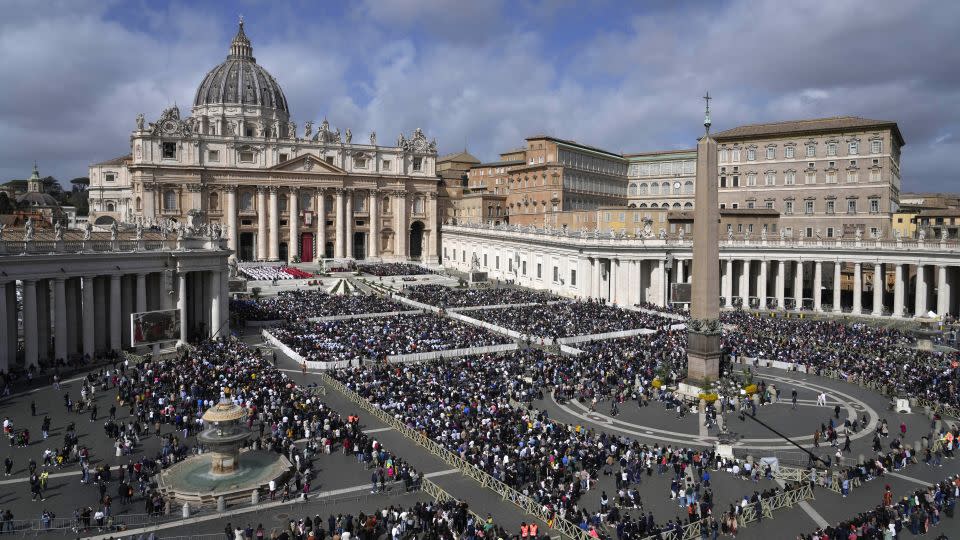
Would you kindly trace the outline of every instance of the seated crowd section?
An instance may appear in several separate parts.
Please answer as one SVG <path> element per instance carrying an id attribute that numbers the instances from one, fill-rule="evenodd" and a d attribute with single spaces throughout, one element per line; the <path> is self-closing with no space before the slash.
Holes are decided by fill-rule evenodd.
<path id="1" fill-rule="evenodd" d="M 432 314 L 404 315 L 386 317 L 312 322 L 290 322 L 272 329 L 271 333 L 307 361 L 329 362 L 363 360 L 382 360 L 387 356 L 504 344 L 511 343 L 510 339 L 480 328 Z"/>
<path id="2" fill-rule="evenodd" d="M 573 301 L 565 300 L 549 306 L 526 306 L 472 311 L 468 316 L 528 335 L 549 338 L 559 338 L 647 328 L 653 330 L 663 328 L 677 322 L 654 314 L 624 309 L 593 301 Z"/>
<path id="3" fill-rule="evenodd" d="M 454 308 L 509 304 L 542 303 L 558 300 L 558 297 L 546 292 L 507 287 L 478 288 L 462 289 L 433 284 L 425 284 L 408 287 L 402 292 L 404 296 L 415 301 L 442 308 Z"/>
<path id="4" fill-rule="evenodd" d="M 299 279 L 308 279 L 314 275 L 294 267 L 286 266 L 263 266 L 241 265 L 237 267 L 239 274 L 246 277 L 251 280 L 260 281 L 275 281 Z"/>
<path id="5" fill-rule="evenodd" d="M 413 263 L 382 263 L 372 264 L 360 263 L 355 266 L 355 270 L 361 273 L 379 277 L 405 276 L 414 275 L 427 275 L 437 273 L 427 268 Z"/>
<path id="6" fill-rule="evenodd" d="M 230 311 L 238 316 L 239 320 L 263 321 L 296 320 L 318 317 L 353 315 L 368 313 L 386 313 L 411 309 L 384 297 L 365 294 L 343 295 L 333 295 L 321 290 L 298 290 L 294 291 L 281 291 L 276 296 L 252 300 L 230 300 Z"/>

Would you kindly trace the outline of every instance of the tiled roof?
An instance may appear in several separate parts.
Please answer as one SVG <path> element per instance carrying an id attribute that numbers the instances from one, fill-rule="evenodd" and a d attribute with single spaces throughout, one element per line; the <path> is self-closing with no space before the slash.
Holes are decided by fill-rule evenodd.
<path id="1" fill-rule="evenodd" d="M 467 162 L 470 163 L 480 163 L 480 160 L 465 150 L 464 151 L 448 154 L 437 159 L 438 162 L 445 161 Z"/>
<path id="2" fill-rule="evenodd" d="M 646 157 L 661 156 L 679 154 L 696 153 L 696 148 L 690 149 L 665 150 L 634 153 L 626 153 L 622 155 L 627 158 L 636 157 Z"/>
<path id="3" fill-rule="evenodd" d="M 527 141 L 534 140 L 544 139 L 571 146 L 579 147 L 584 149 L 609 155 L 613 157 L 622 158 L 622 155 L 608 150 L 584 144 L 571 140 L 567 140 L 558 138 L 543 134 L 529 137 L 526 138 Z"/>
<path id="4" fill-rule="evenodd" d="M 835 117 L 801 120 L 796 120 L 757 124 L 750 124 L 733 128 L 713 134 L 715 140 L 754 138 L 768 136 L 813 133 L 841 131 L 853 129 L 891 128 L 901 145 L 905 144 L 896 122 L 884 120 L 878 120 L 852 116 L 839 116 Z"/>
<path id="5" fill-rule="evenodd" d="M 93 164 L 92 166 L 113 166 L 122 165 L 126 162 L 131 160 L 133 154 L 125 154 L 127 155 L 117 157 L 109 160 L 98 163 Z"/>
<path id="6" fill-rule="evenodd" d="M 524 165 L 526 162 L 522 160 L 505 160 L 501 161 L 497 161 L 484 163 L 479 163 L 470 167 L 472 169 L 480 168 L 499 167 L 507 166 Z"/>

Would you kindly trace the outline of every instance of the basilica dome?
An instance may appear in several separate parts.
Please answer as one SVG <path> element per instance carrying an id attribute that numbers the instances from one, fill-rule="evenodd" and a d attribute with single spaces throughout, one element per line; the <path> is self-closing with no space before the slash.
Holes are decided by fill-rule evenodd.
<path id="1" fill-rule="evenodd" d="M 289 117 L 288 102 L 275 78 L 256 62 L 251 43 L 244 31 L 242 19 L 238 31 L 231 44 L 229 53 L 226 60 L 208 72 L 197 90 L 194 101 L 194 108 L 206 108 L 212 106 L 251 105 L 274 110 L 277 119 L 285 119 Z"/>

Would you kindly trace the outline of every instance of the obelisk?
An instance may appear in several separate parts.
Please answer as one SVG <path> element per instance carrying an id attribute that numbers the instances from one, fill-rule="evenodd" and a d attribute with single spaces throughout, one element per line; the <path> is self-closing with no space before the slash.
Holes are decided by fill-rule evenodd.
<path id="1" fill-rule="evenodd" d="M 711 124 L 709 106 L 710 95 L 705 95 L 706 111 L 704 123 L 705 135 L 698 141 L 693 234 L 693 275 L 691 293 L 691 315 L 687 325 L 688 339 L 687 353 L 688 361 L 688 383 L 696 385 L 704 385 L 719 378 L 721 325 L 719 319 L 720 278 L 719 273 L 719 222 L 717 144 L 710 136 L 709 131 Z"/>

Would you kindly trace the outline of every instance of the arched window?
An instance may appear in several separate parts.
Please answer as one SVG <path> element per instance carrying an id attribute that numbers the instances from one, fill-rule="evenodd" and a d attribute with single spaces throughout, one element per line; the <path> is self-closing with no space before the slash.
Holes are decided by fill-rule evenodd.
<path id="1" fill-rule="evenodd" d="M 629 195 L 637 195 L 638 189 L 637 184 L 633 183 L 631 183 L 629 187 Z"/>
<path id="2" fill-rule="evenodd" d="M 638 194 L 641 195 L 647 195 L 648 193 L 648 185 L 645 183 L 641 183 L 639 186 L 638 190 Z"/>
<path id="3" fill-rule="evenodd" d="M 424 214 L 424 201 L 423 197 L 416 197 L 414 201 L 413 210 L 414 214 Z"/>
<path id="4" fill-rule="evenodd" d="M 684 193 L 687 194 L 693 194 L 694 192 L 694 185 L 692 181 L 686 181 L 684 185 Z"/>
<path id="5" fill-rule="evenodd" d="M 669 195 L 670 193 L 670 186 L 669 182 L 662 182 L 661 185 L 661 193 L 665 195 Z"/>
<path id="6" fill-rule="evenodd" d="M 115 210 L 115 205 L 112 203 L 108 203 L 107 206 L 107 211 L 110 212 L 114 212 Z"/>
<path id="7" fill-rule="evenodd" d="M 674 204 L 673 202 L 673 208 L 681 208 L 681 204 L 679 202 L 675 202 Z"/>
<path id="8" fill-rule="evenodd" d="M 136 197 L 135 200 L 135 206 L 137 211 L 141 211 L 142 209 L 142 204 L 141 199 L 140 197 Z"/>
<path id="9" fill-rule="evenodd" d="M 647 203 L 640 203 L 639 206 L 639 208 L 646 208 L 648 207 Z"/>
<path id="10" fill-rule="evenodd" d="M 381 209 L 382 207 L 382 213 L 388 214 L 392 213 L 392 209 L 390 203 L 390 198 L 389 196 L 385 196 L 382 200 Z"/>
<path id="11" fill-rule="evenodd" d="M 650 208 L 658 208 L 658 204 L 656 203 L 651 203 L 650 206 Z"/>
<path id="12" fill-rule="evenodd" d="M 355 212 L 366 212 L 366 201 L 367 197 L 363 194 L 354 194 L 353 207 Z"/>
<path id="13" fill-rule="evenodd" d="M 684 204 L 684 208 L 693 208 L 693 204 L 689 202 L 687 202 Z"/>
<path id="14" fill-rule="evenodd" d="M 208 204 L 209 210 L 214 211 L 219 210 L 219 198 L 218 193 L 214 192 L 209 194 L 208 200 Z"/>
<path id="15" fill-rule="evenodd" d="M 163 192 L 163 206 L 164 210 L 177 210 L 177 193 L 173 190 L 167 190 Z"/>
<path id="16" fill-rule="evenodd" d="M 652 183 L 650 187 L 650 194 L 654 195 L 658 195 L 659 193 L 659 184 L 655 183 Z"/>
<path id="17" fill-rule="evenodd" d="M 332 196 L 328 195 L 327 195 L 324 200 L 324 212 L 327 213 L 331 212 L 334 207 L 334 201 Z"/>

